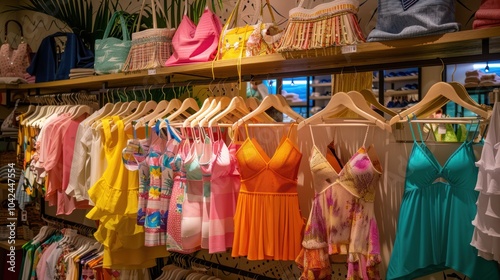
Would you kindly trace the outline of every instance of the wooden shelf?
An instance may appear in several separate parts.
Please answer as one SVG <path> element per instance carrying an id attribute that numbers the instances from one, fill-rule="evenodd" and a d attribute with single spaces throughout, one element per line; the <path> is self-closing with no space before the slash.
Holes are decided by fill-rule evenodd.
<path id="1" fill-rule="evenodd" d="M 326 83 L 313 83 L 309 86 L 314 87 L 331 87 L 332 85 L 332 83 L 330 82 Z"/>
<path id="2" fill-rule="evenodd" d="M 407 95 L 418 94 L 418 90 L 386 90 L 384 94 L 384 96 L 403 96 Z"/>
<path id="3" fill-rule="evenodd" d="M 326 96 L 310 96 L 310 99 L 313 100 L 328 100 L 332 98 L 332 96 L 330 95 Z"/>
<path id="4" fill-rule="evenodd" d="M 9 245 L 8 240 L 4 240 L 0 241 L 0 248 L 7 250 L 10 250 L 10 247 L 13 246 L 15 247 L 15 250 L 17 250 L 21 249 L 23 245 L 27 243 L 28 241 L 20 239 L 15 239 L 15 244 L 10 244 Z"/>
<path id="5" fill-rule="evenodd" d="M 484 60 L 491 59 L 500 53 L 500 27 L 472 30 L 428 36 L 389 41 L 361 43 L 357 45 L 357 53 L 341 54 L 341 47 L 333 47 L 318 51 L 300 51 L 239 59 L 234 59 L 170 67 L 157 68 L 154 74 L 143 71 L 132 73 L 122 73 L 88 77 L 76 79 L 33 84 L 22 84 L 13 88 L 21 90 L 38 90 L 43 93 L 85 90 L 153 85 L 160 85 L 168 82 L 172 84 L 198 80 L 211 81 L 213 77 L 220 79 L 236 79 L 240 64 L 243 80 L 248 80 L 252 78 L 275 78 L 338 73 L 336 72 L 370 71 L 404 65 L 407 67 L 415 65 L 421 66 L 448 63 Z M 488 48 L 488 53 L 483 53 L 483 47 Z"/>
<path id="6" fill-rule="evenodd" d="M 384 82 L 390 83 L 393 82 L 413 81 L 417 81 L 418 80 L 418 76 L 401 76 L 399 77 L 384 77 Z M 378 78 L 376 78 L 372 81 L 377 83 L 379 82 Z"/>
<path id="7" fill-rule="evenodd" d="M 288 102 L 288 104 L 292 107 L 298 107 L 307 106 L 307 102 L 303 101 L 304 102 Z"/>

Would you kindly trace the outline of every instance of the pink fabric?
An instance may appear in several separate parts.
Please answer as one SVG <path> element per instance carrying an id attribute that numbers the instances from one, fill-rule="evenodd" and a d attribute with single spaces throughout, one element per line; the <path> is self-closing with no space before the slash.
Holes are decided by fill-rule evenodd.
<path id="1" fill-rule="evenodd" d="M 210 207 L 209 236 L 209 253 L 224 252 L 233 245 L 234 234 L 234 218 L 240 185 L 240 179 L 235 156 L 235 152 L 240 146 L 233 144 L 228 148 L 223 141 L 217 141 L 214 146 L 214 151 L 216 158 L 212 168 Z"/>
<path id="2" fill-rule="evenodd" d="M 500 26 L 500 0 L 482 0 L 480 6 L 478 10 L 475 14 L 475 19 L 473 23 L 473 29 L 478 29 L 492 27 L 496 26 Z"/>
<path id="3" fill-rule="evenodd" d="M 197 62 L 204 62 L 211 61 L 216 54 L 220 35 L 222 27 L 219 18 L 212 12 L 208 9 L 206 9 L 201 17 L 197 27 L 185 14 L 182 20 L 172 39 L 172 43 L 174 50 L 173 54 L 168 59 L 165 64 L 167 66 L 179 65 Z"/>
<path id="4" fill-rule="evenodd" d="M 26 70 L 30 63 L 29 58 L 29 54 L 30 50 L 28 45 L 25 43 L 19 44 L 18 49 L 12 49 L 8 43 L 4 43 L 0 48 L 0 77 L 15 77 L 24 78 Z"/>
<path id="5" fill-rule="evenodd" d="M 205 144 L 200 141 L 195 141 L 191 146 L 188 154 L 184 162 L 186 173 L 186 178 L 187 188 L 185 192 L 185 198 L 183 204 L 183 214 L 181 226 L 181 231 L 184 249 L 195 249 L 197 250 L 201 248 L 203 211 L 203 178 L 201 168 L 199 162 L 200 155 L 204 153 Z"/>
<path id="6" fill-rule="evenodd" d="M 170 203 L 169 207 L 167 229 L 167 250 L 184 253 L 191 253 L 196 250 L 185 250 L 183 247 L 183 243 L 181 233 L 181 226 L 183 211 L 184 193 L 186 185 L 186 175 L 184 167 L 184 160 L 187 154 L 189 147 L 188 140 L 184 140 L 181 144 L 178 152 L 171 164 L 173 172 L 173 181 L 174 181 Z"/>
<path id="7" fill-rule="evenodd" d="M 495 20 L 491 20 L 476 19 L 473 23 L 473 29 L 477 29 L 488 28 L 493 27 L 500 26 L 500 19 L 496 21 Z M 500 11 L 499 12 L 500 14 Z"/>
<path id="8" fill-rule="evenodd" d="M 45 169 L 48 173 L 48 183 L 46 195 L 46 199 L 50 204 L 56 202 L 57 208 L 56 214 L 60 215 L 64 214 L 69 215 L 77 208 L 83 209 L 88 208 L 88 201 L 77 202 L 75 198 L 67 195 L 63 186 L 64 177 L 66 176 L 66 187 L 69 180 L 69 174 L 71 167 L 71 159 L 65 173 L 64 166 L 64 155 L 65 149 L 73 155 L 75 139 L 72 139 L 73 146 L 63 140 L 69 141 L 72 136 L 74 138 L 79 122 L 84 119 L 85 115 L 76 120 L 72 120 L 70 114 L 63 114 L 52 122 L 53 130 L 46 130 L 46 133 L 51 133 L 44 135 L 43 143 L 46 147 L 45 151 L 47 154 L 44 164 Z M 71 130 L 68 135 L 69 126 L 73 126 Z"/>
<path id="9" fill-rule="evenodd" d="M 61 139 L 57 137 L 52 137 L 61 124 L 65 122 L 69 116 L 68 114 L 64 114 L 55 118 L 48 122 L 44 126 L 44 131 L 43 136 L 40 142 L 40 156 L 39 160 L 40 166 L 44 169 L 49 173 L 49 177 L 47 181 L 46 188 L 45 199 L 49 204 L 49 206 L 53 206 L 57 205 L 57 192 L 58 186 L 62 185 L 62 181 L 60 176 L 50 176 L 50 172 L 55 172 L 52 174 L 62 174 L 62 167 L 60 170 L 56 163 L 57 154 L 53 152 L 55 146 L 61 145 Z"/>

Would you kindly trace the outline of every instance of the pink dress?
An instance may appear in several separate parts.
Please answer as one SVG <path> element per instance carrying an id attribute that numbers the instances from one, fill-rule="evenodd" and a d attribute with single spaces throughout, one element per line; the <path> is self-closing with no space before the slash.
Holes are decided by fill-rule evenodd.
<path id="1" fill-rule="evenodd" d="M 184 194 L 186 186 L 186 171 L 184 165 L 184 161 L 189 151 L 189 140 L 184 139 L 179 145 L 179 149 L 171 163 L 173 174 L 173 182 L 172 193 L 170 201 L 168 213 L 167 234 L 167 250 L 182 253 L 191 253 L 197 250 L 192 249 L 188 250 L 184 248 L 181 232 L 181 226 L 183 214 L 183 210 Z"/>
<path id="2" fill-rule="evenodd" d="M 240 179 L 235 156 L 235 152 L 239 147 L 239 145 L 231 144 L 229 149 L 222 139 L 214 142 L 214 158 L 211 165 L 210 176 L 210 190 L 209 233 L 209 253 L 224 252 L 232 246 L 234 235 L 234 218 L 240 183 Z"/>

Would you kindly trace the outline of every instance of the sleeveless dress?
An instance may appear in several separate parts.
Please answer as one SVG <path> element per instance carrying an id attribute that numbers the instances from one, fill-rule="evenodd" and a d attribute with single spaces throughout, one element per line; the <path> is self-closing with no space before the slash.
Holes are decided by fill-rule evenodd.
<path id="1" fill-rule="evenodd" d="M 233 143 L 228 147 L 222 139 L 214 142 L 214 158 L 211 165 L 210 176 L 211 176 L 210 195 L 209 228 L 209 253 L 224 252 L 232 246 L 234 238 L 234 218 L 240 186 L 240 177 L 237 168 L 237 163 L 235 154 L 240 145 Z"/>
<path id="2" fill-rule="evenodd" d="M 500 144 L 500 128 L 498 122 L 500 118 L 500 108 L 497 101 L 493 108 L 493 112 L 484 144 L 480 160 L 475 164 L 479 169 L 475 190 L 479 192 L 479 196 L 476 204 L 478 209 L 476 216 L 473 221 L 474 228 L 474 232 L 471 245 L 478 249 L 479 256 L 489 260 L 494 260 L 500 263 L 500 152 L 498 151 Z"/>
<path id="3" fill-rule="evenodd" d="M 101 178 L 89 189 L 89 196 L 96 204 L 85 217 L 94 220 L 99 220 L 99 226 L 93 237 L 104 245 L 103 267 L 117 269 L 135 269 L 153 267 L 156 263 L 154 259 L 168 255 L 163 246 L 144 247 L 144 232 L 142 226 L 137 225 L 138 199 L 138 176 L 137 171 L 128 171 L 122 161 L 122 153 L 127 144 L 123 121 L 117 117 L 102 119 L 104 138 L 103 148 L 108 165 Z M 111 120 L 117 128 L 115 132 L 111 132 Z"/>
<path id="4" fill-rule="evenodd" d="M 379 243 L 378 228 L 374 213 L 375 188 L 381 175 L 381 167 L 373 147 L 364 148 L 368 129 L 363 144 L 341 169 L 340 174 L 336 172 L 337 166 L 342 166 L 338 161 L 335 154 L 325 157 L 313 142 L 310 165 L 316 194 L 305 230 L 304 237 L 302 244 L 303 248 L 296 261 L 299 267 L 303 272 L 300 279 L 331 279 L 332 272 L 329 255 L 347 255 L 347 279 L 380 279 L 378 265 L 381 261 Z"/>
<path id="5" fill-rule="evenodd" d="M 189 250 L 197 250 L 201 249 L 202 233 L 202 222 L 203 214 L 202 210 L 203 200 L 203 177 L 199 159 L 207 149 L 206 148 L 207 144 L 200 139 L 194 139 L 190 147 L 188 154 L 185 159 L 184 164 L 186 175 L 186 186 L 184 199 L 182 207 L 182 218 L 181 229 L 183 248 Z M 208 145 L 212 145 L 209 142 Z"/>
<path id="6" fill-rule="evenodd" d="M 500 279 L 500 275 L 496 263 L 479 257 L 477 249 L 470 245 L 474 229 L 472 222 L 476 213 L 476 202 L 479 194 L 474 189 L 477 180 L 478 170 L 476 166 L 472 140 L 463 142 L 451 155 L 444 165 L 440 164 L 423 141 L 418 144 L 410 121 L 410 126 L 414 142 L 406 170 L 405 190 L 400 210 L 394 247 L 390 260 L 387 273 L 387 279 L 413 279 L 450 268 L 464 274 L 471 279 Z M 422 135 L 419 125 L 417 126 L 421 139 Z M 447 182 L 439 180 L 444 178 Z"/>
<path id="7" fill-rule="evenodd" d="M 161 216 L 161 221 L 160 230 L 164 232 L 165 238 L 165 243 L 167 236 L 167 226 L 169 219 L 169 210 L 173 187 L 174 182 L 173 177 L 174 179 L 173 173 L 172 164 L 177 153 L 181 139 L 177 132 L 170 127 L 170 123 L 165 119 L 167 127 L 167 132 L 170 138 L 167 143 L 165 150 L 160 160 L 161 164 L 161 175 L 162 179 L 161 186 L 160 202 Z"/>
<path id="8" fill-rule="evenodd" d="M 250 260 L 294 260 L 299 253 L 304 223 L 300 213 L 297 189 L 297 176 L 302 154 L 289 137 L 292 124 L 288 134 L 282 138 L 273 156 L 269 157 L 255 139 L 249 136 L 247 126 L 247 138 L 236 153 L 239 166 L 241 181 L 241 186 L 234 219 L 235 227 L 232 257 L 245 256 Z"/>
<path id="9" fill-rule="evenodd" d="M 195 252 L 197 249 L 186 249 L 183 243 L 182 233 L 181 228 L 183 216 L 183 204 L 185 199 L 186 179 L 186 170 L 184 165 L 184 161 L 189 151 L 189 139 L 183 139 L 179 146 L 178 151 L 171 163 L 173 175 L 173 180 L 172 193 L 170 201 L 168 213 L 167 234 L 167 250 L 186 254 Z"/>
<path id="10" fill-rule="evenodd" d="M 161 162 L 161 158 L 165 150 L 167 139 L 166 135 L 162 134 L 162 130 L 159 129 L 160 122 L 158 121 L 152 130 L 151 137 L 151 143 L 148 154 L 147 161 L 149 168 L 149 175 L 150 181 L 147 196 L 145 211 L 145 220 L 144 224 L 145 236 L 145 246 L 153 246 L 166 245 L 166 230 L 162 230 L 161 223 L 165 224 L 167 222 L 162 220 L 162 213 L 168 209 L 162 209 L 161 198 L 161 187 L 162 181 Z"/>

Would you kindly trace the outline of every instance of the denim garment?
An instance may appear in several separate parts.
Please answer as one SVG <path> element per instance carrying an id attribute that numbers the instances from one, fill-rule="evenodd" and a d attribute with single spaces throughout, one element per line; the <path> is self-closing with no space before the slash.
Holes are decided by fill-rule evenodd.
<path id="1" fill-rule="evenodd" d="M 378 9 L 378 18 L 376 28 L 371 31 L 366 41 L 378 41 L 399 39 L 452 32 L 459 31 L 459 25 L 455 20 L 455 15 L 454 0 L 419 0 L 406 10 L 404 10 L 401 0 L 379 0 Z"/>

